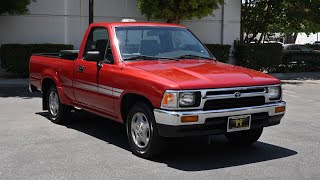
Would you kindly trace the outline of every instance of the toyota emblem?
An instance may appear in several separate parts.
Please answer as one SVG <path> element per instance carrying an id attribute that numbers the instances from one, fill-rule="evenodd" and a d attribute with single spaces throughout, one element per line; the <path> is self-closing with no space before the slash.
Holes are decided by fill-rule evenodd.
<path id="1" fill-rule="evenodd" d="M 234 94 L 236 98 L 240 98 L 241 94 L 240 92 L 235 92 Z"/>

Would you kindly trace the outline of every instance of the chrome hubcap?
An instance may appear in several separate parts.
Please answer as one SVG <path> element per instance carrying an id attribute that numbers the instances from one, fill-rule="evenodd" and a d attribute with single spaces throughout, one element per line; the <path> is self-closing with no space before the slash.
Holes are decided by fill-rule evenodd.
<path id="1" fill-rule="evenodd" d="M 57 116 L 59 107 L 59 101 L 57 93 L 53 91 L 52 90 L 49 96 L 49 108 L 50 112 L 53 116 Z"/>
<path id="2" fill-rule="evenodd" d="M 136 146 L 137 146 L 140 148 L 144 148 L 148 146 L 150 139 L 150 126 L 148 120 L 144 114 L 139 112 L 133 116 L 131 123 L 131 132 L 132 138 Z"/>

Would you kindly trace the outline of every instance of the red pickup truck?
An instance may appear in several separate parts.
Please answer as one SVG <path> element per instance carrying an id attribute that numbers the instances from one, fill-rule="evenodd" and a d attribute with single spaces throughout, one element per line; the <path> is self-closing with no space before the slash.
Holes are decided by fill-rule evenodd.
<path id="1" fill-rule="evenodd" d="M 268 75 L 252 70 L 218 62 L 203 44 L 185 27 L 177 25 L 157 23 L 120 22 L 94 23 L 88 28 L 79 51 L 62 51 L 58 54 L 36 54 L 31 57 L 30 64 L 30 90 L 43 92 L 43 110 L 48 110 L 50 120 L 55 123 L 62 123 L 70 118 L 72 108 L 79 108 L 99 115 L 126 125 L 129 143 L 133 153 L 139 156 L 147 158 L 159 153 L 169 138 L 174 137 L 220 134 L 225 134 L 230 143 L 238 145 L 249 145 L 257 141 L 265 127 L 279 124 L 281 119 L 284 115 L 286 103 L 282 99 L 281 81 Z"/>

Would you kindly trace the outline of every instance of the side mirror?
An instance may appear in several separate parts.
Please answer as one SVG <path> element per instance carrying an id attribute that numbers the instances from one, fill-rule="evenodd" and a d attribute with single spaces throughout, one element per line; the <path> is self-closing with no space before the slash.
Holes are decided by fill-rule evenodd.
<path id="1" fill-rule="evenodd" d="M 99 51 L 88 51 L 85 56 L 84 59 L 88 61 L 100 62 L 102 60 L 101 55 Z"/>

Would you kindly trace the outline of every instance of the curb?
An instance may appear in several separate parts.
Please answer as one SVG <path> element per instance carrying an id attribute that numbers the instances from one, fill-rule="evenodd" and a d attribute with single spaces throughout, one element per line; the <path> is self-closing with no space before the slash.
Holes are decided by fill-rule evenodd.
<path id="1" fill-rule="evenodd" d="M 272 73 L 268 75 L 270 75 L 275 77 L 281 80 L 320 80 L 320 72 L 305 72 L 301 73 Z"/>
<path id="2" fill-rule="evenodd" d="M 0 87 L 28 87 L 29 83 L 29 79 L 0 79 Z"/>

